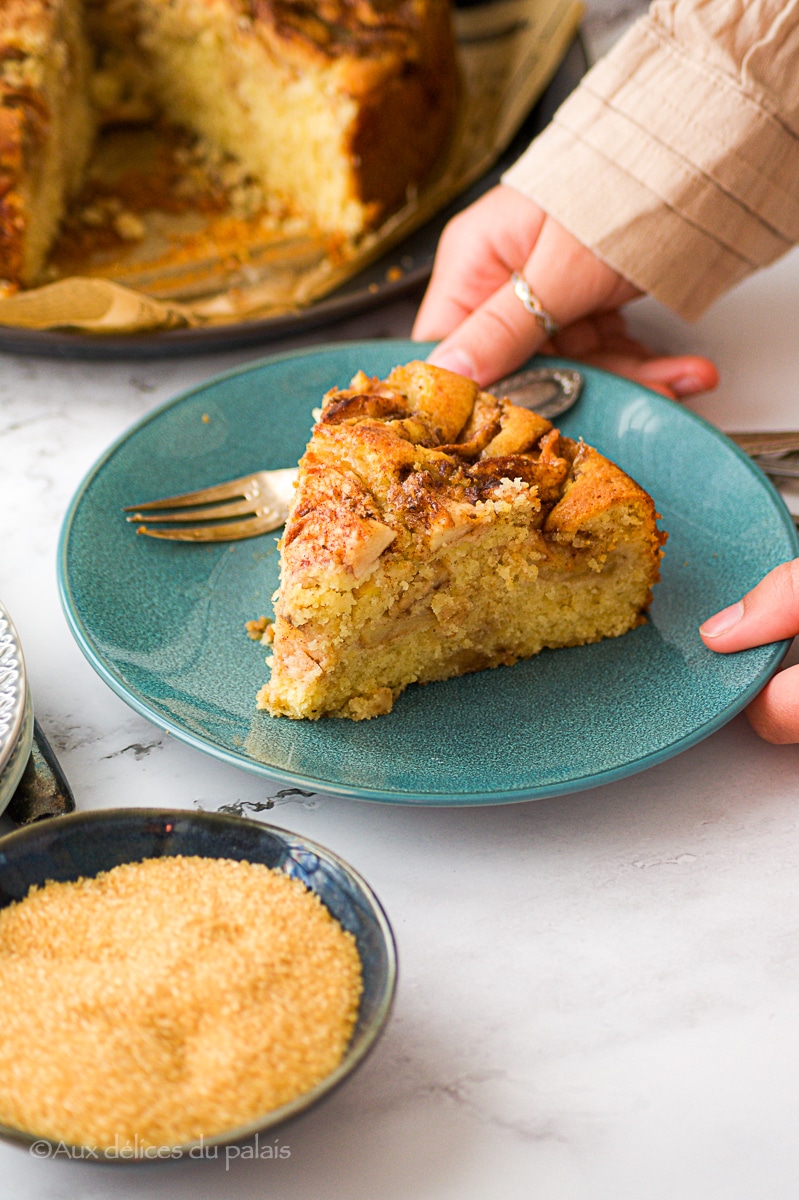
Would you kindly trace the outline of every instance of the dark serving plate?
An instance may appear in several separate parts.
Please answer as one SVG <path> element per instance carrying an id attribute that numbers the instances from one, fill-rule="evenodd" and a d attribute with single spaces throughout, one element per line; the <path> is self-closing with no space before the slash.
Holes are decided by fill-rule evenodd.
<path id="1" fill-rule="evenodd" d="M 26 330 L 0 326 L 0 351 L 77 359 L 109 359 L 144 358 L 226 351 L 303 333 L 388 303 L 417 289 L 429 279 L 440 234 L 449 219 L 498 183 L 501 176 L 549 122 L 559 106 L 577 85 L 588 67 L 585 49 L 578 35 L 550 83 L 513 140 L 492 169 L 448 205 L 438 215 L 389 252 L 326 297 L 295 313 L 214 327 L 182 329 L 141 334 L 96 337 L 77 332 Z M 386 277 L 397 267 L 402 276 L 394 281 Z"/>

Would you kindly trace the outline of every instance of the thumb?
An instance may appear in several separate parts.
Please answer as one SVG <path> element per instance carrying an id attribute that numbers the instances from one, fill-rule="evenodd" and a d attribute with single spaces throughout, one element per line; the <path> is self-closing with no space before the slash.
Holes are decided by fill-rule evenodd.
<path id="1" fill-rule="evenodd" d="M 700 628 L 700 635 L 708 648 L 724 653 L 737 651 L 792 637 L 799 633 L 799 558 L 773 569 L 741 600 L 709 618 Z"/>
<path id="2" fill-rule="evenodd" d="M 430 363 L 470 377 L 484 387 L 514 370 L 531 357 L 547 339 L 548 335 L 539 319 L 526 310 L 516 291 L 512 281 L 508 281 L 467 317 L 453 332 L 443 339 L 428 357 Z M 550 314 L 553 321 L 557 322 L 556 315 Z"/>
<path id="3" fill-rule="evenodd" d="M 799 743 L 799 666 L 793 666 L 776 674 L 746 709 L 746 714 L 754 730 L 764 739 L 775 744 Z"/>
<path id="4" fill-rule="evenodd" d="M 546 215 L 532 251 L 521 270 L 524 282 L 535 294 L 535 299 L 556 326 L 567 325 L 588 312 L 612 310 L 638 294 L 634 287 L 550 217 Z M 439 344 L 428 361 L 468 374 L 483 386 L 518 368 L 548 339 L 546 322 L 529 311 L 521 294 L 510 280 L 497 290 Z"/>

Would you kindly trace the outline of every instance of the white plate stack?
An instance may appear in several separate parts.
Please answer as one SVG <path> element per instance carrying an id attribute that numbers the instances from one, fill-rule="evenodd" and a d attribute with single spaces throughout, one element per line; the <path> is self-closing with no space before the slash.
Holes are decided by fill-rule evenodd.
<path id="1" fill-rule="evenodd" d="M 27 683 L 24 660 L 17 632 L 6 610 L 0 602 L 0 814 L 7 807 L 19 783 L 30 756 L 33 738 L 34 720 L 33 707 Z"/>

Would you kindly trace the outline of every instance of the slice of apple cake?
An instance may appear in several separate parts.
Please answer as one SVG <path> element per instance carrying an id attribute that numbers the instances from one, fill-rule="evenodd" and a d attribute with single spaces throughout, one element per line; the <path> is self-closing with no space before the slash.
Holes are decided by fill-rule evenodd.
<path id="1" fill-rule="evenodd" d="M 271 680 L 258 694 L 258 705 L 273 715 L 315 719 L 328 714 L 357 720 L 387 713 L 407 684 L 434 681 L 527 658 L 548 647 L 576 646 L 625 633 L 645 620 L 666 536 L 656 526 L 658 514 L 647 492 L 589 445 L 564 437 L 544 417 L 483 392 L 470 380 L 419 361 L 394 369 L 383 382 L 359 372 L 348 389 L 329 391 L 300 466 L 297 493 L 281 542 L 281 579 L 275 607 Z"/>

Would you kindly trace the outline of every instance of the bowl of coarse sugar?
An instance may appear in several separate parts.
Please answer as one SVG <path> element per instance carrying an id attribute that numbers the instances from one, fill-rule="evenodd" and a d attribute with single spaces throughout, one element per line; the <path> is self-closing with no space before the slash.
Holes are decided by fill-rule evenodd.
<path id="1" fill-rule="evenodd" d="M 0 1137 L 26 1145 L 37 1157 L 68 1157 L 101 1162 L 215 1156 L 215 1147 L 236 1145 L 263 1158 L 264 1136 L 326 1097 L 361 1064 L 388 1022 L 396 981 L 396 949 L 389 921 L 369 885 L 334 853 L 293 833 L 239 817 L 179 810 L 127 809 L 72 814 L 21 830 L 0 840 L 0 978 L 3 994 L 3 1037 L 0 1041 Z M 268 1151 L 280 1154 L 279 1139 L 269 1136 Z"/>

